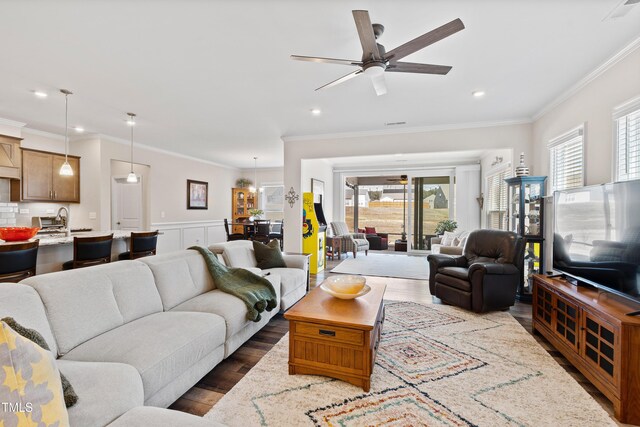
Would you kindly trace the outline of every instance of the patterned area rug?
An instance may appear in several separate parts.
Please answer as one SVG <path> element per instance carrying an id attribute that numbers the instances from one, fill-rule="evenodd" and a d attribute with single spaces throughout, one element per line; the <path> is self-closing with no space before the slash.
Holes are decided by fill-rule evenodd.
<path id="1" fill-rule="evenodd" d="M 367 257 L 363 253 L 358 254 L 357 258 L 347 258 L 330 271 L 333 273 L 352 274 L 372 276 L 404 278 L 411 279 L 428 280 L 429 276 L 429 268 L 426 256 L 417 256 L 402 254 L 382 254 L 370 252 Z"/>
<path id="2" fill-rule="evenodd" d="M 417 426 L 600 426 L 615 425 L 608 415 L 568 373 L 506 312 L 477 315 L 449 306 L 387 301 L 386 318 L 370 392 L 338 380 L 318 376 L 288 375 L 288 334 L 233 388 L 204 416 L 232 426 L 358 426 L 368 425 Z"/>

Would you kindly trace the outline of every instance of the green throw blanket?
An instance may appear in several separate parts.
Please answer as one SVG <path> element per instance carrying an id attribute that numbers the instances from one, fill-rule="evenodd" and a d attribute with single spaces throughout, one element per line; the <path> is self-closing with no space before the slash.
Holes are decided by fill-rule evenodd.
<path id="1" fill-rule="evenodd" d="M 229 268 L 223 265 L 211 251 L 206 248 L 198 246 L 193 246 L 189 248 L 198 251 L 204 258 L 217 289 L 240 298 L 248 308 L 247 319 L 257 322 L 261 320 L 261 313 L 265 310 L 270 311 L 277 306 L 277 297 L 274 289 L 272 285 L 268 280 L 242 268 Z"/>

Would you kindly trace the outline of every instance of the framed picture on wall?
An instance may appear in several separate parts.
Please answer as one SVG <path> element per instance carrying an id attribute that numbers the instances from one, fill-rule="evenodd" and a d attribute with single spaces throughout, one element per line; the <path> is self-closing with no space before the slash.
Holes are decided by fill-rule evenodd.
<path id="1" fill-rule="evenodd" d="M 261 199 L 262 205 L 262 209 L 266 212 L 283 212 L 284 202 L 284 185 L 263 185 L 263 191 Z"/>
<path id="2" fill-rule="evenodd" d="M 314 203 L 321 203 L 323 206 L 324 197 L 324 193 L 325 189 L 324 184 L 325 186 L 324 181 L 312 178 L 311 181 L 311 188 L 312 192 L 314 195 Z"/>
<path id="3" fill-rule="evenodd" d="M 187 180 L 187 209 L 208 209 L 208 182 L 197 181 L 193 180 Z"/>

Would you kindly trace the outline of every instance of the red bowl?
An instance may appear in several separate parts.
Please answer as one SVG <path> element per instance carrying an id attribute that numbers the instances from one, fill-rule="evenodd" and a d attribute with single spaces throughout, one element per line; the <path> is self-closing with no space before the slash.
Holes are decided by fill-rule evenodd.
<path id="1" fill-rule="evenodd" d="M 0 227 L 0 239 L 7 241 L 21 241 L 28 240 L 34 237 L 40 229 L 39 227 Z"/>

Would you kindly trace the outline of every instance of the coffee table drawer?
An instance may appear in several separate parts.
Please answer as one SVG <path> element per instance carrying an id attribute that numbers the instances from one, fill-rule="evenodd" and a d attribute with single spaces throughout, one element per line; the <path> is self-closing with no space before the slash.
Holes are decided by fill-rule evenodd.
<path id="1" fill-rule="evenodd" d="M 364 342 L 364 331 L 350 329 L 302 322 L 295 322 L 295 334 L 304 336 L 342 342 L 357 345 L 362 345 Z"/>

